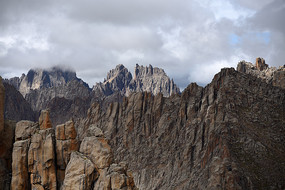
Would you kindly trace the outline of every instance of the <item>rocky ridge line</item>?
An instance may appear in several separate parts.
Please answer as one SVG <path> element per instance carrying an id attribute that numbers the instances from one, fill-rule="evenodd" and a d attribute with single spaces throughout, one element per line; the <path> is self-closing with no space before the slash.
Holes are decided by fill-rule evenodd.
<path id="1" fill-rule="evenodd" d="M 284 112 L 285 102 L 284 90 L 250 74 L 241 73 L 231 69 L 222 69 L 220 73 L 216 74 L 211 83 L 204 88 L 192 83 L 183 91 L 181 95 L 177 94 L 167 98 L 159 94 L 154 96 L 150 93 L 134 93 L 120 103 L 112 103 L 107 110 L 102 110 L 100 104 L 93 104 L 89 110 L 86 118 L 76 123 L 80 139 L 85 137 L 90 126 L 96 126 L 104 132 L 114 151 L 114 158 L 117 162 L 126 161 L 133 172 L 135 184 L 140 189 L 281 189 L 285 188 L 283 177 L 285 173 L 285 138 L 285 116 Z"/>
<path id="2" fill-rule="evenodd" d="M 104 97 L 112 94 L 118 92 L 123 96 L 128 96 L 134 92 L 141 92 L 145 91 L 150 92 L 155 95 L 159 93 L 163 93 L 163 96 L 168 97 L 173 94 L 180 93 L 179 89 L 172 79 L 172 80 L 167 76 L 163 69 L 155 67 L 153 68 L 151 64 L 149 67 L 140 66 L 136 64 L 133 78 L 132 75 L 123 65 L 117 65 L 115 69 L 111 70 L 107 75 L 107 79 L 105 79 L 103 83 L 98 83 L 93 87 L 93 91 L 96 96 L 100 95 Z"/>
<path id="3" fill-rule="evenodd" d="M 252 63 L 244 61 L 239 62 L 237 66 L 237 71 L 255 76 L 264 80 L 268 83 L 274 85 L 272 86 L 277 86 L 282 88 L 285 89 L 285 65 L 278 68 L 274 67 L 270 67 L 266 64 L 264 59 L 259 57 L 257 59 L 256 57 L 256 62 L 254 66 Z"/>

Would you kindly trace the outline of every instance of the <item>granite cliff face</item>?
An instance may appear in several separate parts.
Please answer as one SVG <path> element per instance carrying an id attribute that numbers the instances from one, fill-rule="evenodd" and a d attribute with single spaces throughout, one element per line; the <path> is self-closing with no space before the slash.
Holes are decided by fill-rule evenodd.
<path id="1" fill-rule="evenodd" d="M 133 78 L 131 74 L 123 65 L 117 65 L 115 69 L 111 70 L 107 75 L 107 79 L 102 83 L 97 83 L 93 88 L 94 95 L 104 97 L 109 96 L 118 91 L 122 96 L 129 96 L 133 92 L 141 92 L 145 91 L 150 92 L 155 95 L 159 93 L 163 93 L 163 96 L 168 97 L 173 94 L 179 93 L 180 91 L 174 81 L 169 79 L 164 70 L 156 67 L 153 68 L 150 64 L 149 67 L 140 66 L 136 64 Z"/>
<path id="2" fill-rule="evenodd" d="M 133 173 L 135 184 L 140 189 L 281 189 L 285 188 L 284 178 L 285 174 L 285 126 L 285 92 L 281 87 L 276 87 L 253 75 L 239 72 L 232 69 L 223 69 L 216 75 L 211 83 L 204 88 L 200 87 L 194 83 L 188 86 L 181 95 L 177 94 L 166 98 L 159 94 L 154 96 L 150 93 L 144 92 L 134 93 L 120 103 L 112 103 L 106 111 L 101 109 L 100 104 L 93 104 L 88 113 L 87 118 L 77 123 L 79 138 L 84 139 L 88 134 L 88 130 L 92 125 L 103 130 L 114 151 L 114 160 L 126 162 Z"/>
<path id="3" fill-rule="evenodd" d="M 64 124 L 57 126 L 55 131 L 52 127 L 48 111 L 44 110 L 40 114 L 39 122 L 35 123 L 30 121 L 21 121 L 17 123 L 15 131 L 15 141 L 13 145 L 12 162 L 12 172 L 11 189 L 48 189 L 52 190 L 61 189 L 97 190 L 102 189 L 121 189 L 132 190 L 136 189 L 130 172 L 127 168 L 126 164 L 122 163 L 116 164 L 113 160 L 113 154 L 110 146 L 104 135 L 100 129 L 94 129 L 90 131 L 89 136 L 84 138 L 81 145 L 77 139 L 77 133 L 75 129 L 73 121 L 69 121 Z"/>

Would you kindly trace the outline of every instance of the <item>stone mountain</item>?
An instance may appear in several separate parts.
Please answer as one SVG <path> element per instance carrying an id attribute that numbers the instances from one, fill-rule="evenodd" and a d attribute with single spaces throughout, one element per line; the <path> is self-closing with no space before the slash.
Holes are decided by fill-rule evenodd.
<path id="1" fill-rule="evenodd" d="M 36 112 L 33 117 L 34 118 L 39 115 L 40 110 L 45 109 L 50 109 L 50 115 L 53 125 L 56 125 L 67 121 L 71 118 L 80 118 L 86 116 L 87 110 L 93 102 L 102 102 L 103 98 L 106 102 L 121 101 L 124 96 L 136 91 L 148 91 L 154 93 L 152 94 L 162 93 L 166 96 L 169 96 L 174 93 L 179 93 L 179 88 L 169 78 L 162 69 L 151 67 L 153 66 L 145 67 L 136 65 L 135 72 L 135 78 L 133 79 L 131 74 L 123 65 L 119 65 L 107 74 L 107 79 L 102 83 L 97 83 L 91 90 L 86 83 L 77 77 L 75 72 L 69 70 L 65 70 L 58 67 L 54 67 L 48 70 L 38 69 L 31 69 L 26 76 L 24 73 L 21 77 L 15 77 L 4 81 L 12 85 L 22 94 L 26 101 L 30 104 L 31 108 L 26 108 L 28 107 L 25 102 L 25 110 L 29 110 L 28 112 L 21 108 L 22 112 L 17 111 L 18 117 L 11 110 L 11 106 L 7 107 L 5 114 L 8 119 L 21 120 L 17 118 L 27 119 L 35 121 L 35 119 L 29 118 L 24 115 L 28 113 L 32 110 Z M 16 100 L 14 101 L 7 101 L 9 105 L 20 105 L 15 98 L 9 98 L 9 100 Z M 9 88 L 9 92 L 13 89 Z"/>
<path id="2" fill-rule="evenodd" d="M 102 86 L 109 84 L 118 87 L 119 91 L 115 91 L 108 96 L 99 101 L 95 101 L 90 107 L 85 118 L 68 121 L 53 127 L 49 111 L 42 111 L 38 122 L 21 121 L 16 124 L 8 121 L 3 122 L 3 109 L 5 89 L 0 83 L 0 122 L 0 163 L 0 189 L 58 189 L 164 189 L 168 190 L 206 189 L 285 189 L 285 90 L 282 83 L 282 76 L 283 68 L 275 69 L 270 77 L 264 78 L 271 70 L 262 59 L 258 59 L 256 65 L 245 62 L 238 63 L 237 71 L 233 68 L 225 68 L 215 75 L 211 83 L 204 87 L 200 87 L 195 83 L 191 83 L 181 94 L 177 93 L 166 97 L 161 93 L 144 92 L 136 91 L 121 99 L 111 99 L 130 88 L 119 88 L 120 84 L 131 84 L 136 78 L 130 80 L 127 70 L 120 66 L 106 80 Z M 275 74 L 281 80 L 277 83 L 273 83 Z M 123 74 L 116 75 L 117 72 L 122 70 Z M 116 80 L 123 77 L 127 80 Z"/>

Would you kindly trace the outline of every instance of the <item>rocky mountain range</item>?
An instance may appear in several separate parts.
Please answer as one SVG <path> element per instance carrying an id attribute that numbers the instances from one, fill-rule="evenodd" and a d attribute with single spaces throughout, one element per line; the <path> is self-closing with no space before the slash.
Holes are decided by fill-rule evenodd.
<path id="1" fill-rule="evenodd" d="M 93 87 L 93 91 L 95 95 L 101 95 L 105 97 L 117 92 L 124 96 L 128 96 L 134 92 L 142 92 L 146 91 L 151 93 L 156 96 L 158 93 L 162 93 L 164 97 L 168 97 L 173 94 L 180 93 L 180 90 L 174 82 L 173 79 L 171 81 L 162 68 L 153 67 L 150 64 L 149 67 L 140 66 L 136 64 L 134 72 L 134 78 L 132 75 L 123 65 L 117 65 L 115 69 L 111 70 L 107 75 L 107 79 L 105 79 L 103 83 L 98 83 Z"/>
<path id="2" fill-rule="evenodd" d="M 256 58 L 256 65 L 243 61 L 239 62 L 237 68 L 225 68 L 215 75 L 211 83 L 204 87 L 191 83 L 181 94 L 173 81 L 168 78 L 162 69 L 136 65 L 133 77 L 123 65 L 119 65 L 108 73 L 104 83 L 97 83 L 85 98 L 54 97 L 45 104 L 54 109 L 41 111 L 38 121 L 21 121 L 17 123 L 4 119 L 5 95 L 9 89 L 0 82 L 0 163 L 0 189 L 130 189 L 239 189 L 285 189 L 285 80 L 285 67 L 270 68 L 262 58 Z M 30 94 L 41 89 L 54 91 L 54 87 L 61 86 L 56 82 L 36 82 L 40 85 L 31 84 L 35 81 L 26 79 L 29 85 L 25 99 L 18 101 L 21 105 Z M 20 88 L 20 81 L 24 81 L 25 77 L 15 78 L 7 81 L 15 86 L 14 90 Z M 73 109 L 72 115 L 60 115 Z M 54 125 L 53 118 L 58 118 L 59 125 Z M 86 116 L 76 115 L 86 110 Z M 42 79 L 44 74 L 33 74 Z M 64 82 L 64 86 L 75 78 Z"/>
<path id="3" fill-rule="evenodd" d="M 19 122 L 22 119 L 28 119 L 34 121 L 36 117 L 38 117 L 40 110 L 46 109 L 50 109 L 51 117 L 53 125 L 56 125 L 68 121 L 71 117 L 78 118 L 86 116 L 87 110 L 93 102 L 101 102 L 103 99 L 110 102 L 119 100 L 122 100 L 123 96 L 128 96 L 131 92 L 140 91 L 148 91 L 153 92 L 153 94 L 161 93 L 165 96 L 169 96 L 173 93 L 180 93 L 179 89 L 163 70 L 158 68 L 140 66 L 136 65 L 135 70 L 135 78 L 133 79 L 131 74 L 123 65 L 119 65 L 108 73 L 107 74 L 107 79 L 102 83 L 97 83 L 91 90 L 85 82 L 77 77 L 75 72 L 70 70 L 65 70 L 59 67 L 54 67 L 48 70 L 40 69 L 31 69 L 26 75 L 24 74 L 20 77 L 15 77 L 4 81 L 6 85 L 11 85 L 22 94 L 26 102 L 29 102 L 31 108 L 25 103 L 19 103 L 16 101 L 8 101 L 6 108 L 5 117 Z M 15 104 L 26 108 L 16 109 L 14 110 Z M 31 111 L 35 112 L 33 117 L 26 117 L 25 114 L 31 116 Z M 16 97 L 14 94 L 8 97 Z M 17 93 L 14 89 L 12 93 Z M 20 110 L 15 114 L 15 110 Z"/>

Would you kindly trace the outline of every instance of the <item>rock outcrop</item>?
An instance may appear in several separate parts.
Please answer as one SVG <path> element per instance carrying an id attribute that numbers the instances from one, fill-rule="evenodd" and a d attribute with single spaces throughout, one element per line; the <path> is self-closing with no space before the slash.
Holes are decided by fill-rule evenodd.
<path id="1" fill-rule="evenodd" d="M 171 81 L 170 79 L 166 74 L 163 69 L 162 69 L 155 67 L 153 69 L 152 65 L 149 65 L 149 67 L 139 66 L 137 63 L 135 69 L 134 73 L 134 77 L 129 86 L 127 96 L 131 92 L 142 92 L 147 91 L 145 92 L 150 92 L 155 95 L 159 93 L 163 93 L 163 96 L 168 97 L 173 94 L 179 93 L 180 91 L 176 84 L 174 83 L 173 78 Z"/>
<path id="2" fill-rule="evenodd" d="M 94 182 L 94 178 L 96 174 L 96 171 L 94 165 L 90 160 L 89 158 L 82 154 L 78 152 L 73 152 L 71 155 L 71 159 L 68 165 L 66 170 L 66 174 L 62 188 L 62 190 L 71 190 L 75 189 L 80 190 L 85 190 L 89 189 L 92 190 L 92 187 Z"/>
<path id="3" fill-rule="evenodd" d="M 244 61 L 239 62 L 237 66 L 237 71 L 255 76 L 264 80 L 268 83 L 274 85 L 272 86 L 277 86 L 282 88 L 285 89 L 285 66 L 280 66 L 278 69 L 274 67 L 270 67 L 266 64 L 264 59 L 262 58 L 256 58 L 256 62 L 254 66 L 252 63 Z"/>
<path id="4" fill-rule="evenodd" d="M 114 161 L 128 163 L 129 167 L 133 172 L 134 182 L 139 189 L 285 189 L 285 184 L 283 178 L 285 174 L 285 128 L 284 122 L 285 92 L 282 88 L 274 86 L 264 80 L 252 75 L 239 72 L 232 69 L 223 69 L 214 78 L 211 83 L 204 88 L 192 83 L 185 89 L 181 95 L 177 94 L 167 98 L 160 94 L 154 96 L 150 93 L 134 93 L 120 103 L 110 103 L 108 110 L 102 110 L 100 104 L 93 104 L 87 114 L 87 118 L 77 122 L 77 126 L 80 139 L 85 139 L 90 132 L 90 128 L 98 127 L 103 131 L 113 150 Z"/>
<path id="5" fill-rule="evenodd" d="M 107 72 L 107 79 L 104 79 L 104 81 L 102 84 L 101 82 L 96 84 L 93 88 L 94 95 L 98 97 L 104 97 L 109 96 L 116 92 L 121 92 L 119 93 L 124 94 L 126 93 L 126 89 L 129 85 L 132 79 L 132 76 L 128 69 L 124 67 L 124 66 L 120 64 L 121 65 L 117 65 L 115 69 L 110 70 L 108 74 Z"/>
<path id="6" fill-rule="evenodd" d="M 80 146 L 79 152 L 72 152 L 70 163 L 69 161 L 66 171 L 63 185 L 63 189 L 91 189 L 95 190 L 108 189 L 117 189 L 136 190 L 132 175 L 130 171 L 128 171 L 126 163 L 115 164 L 113 158 L 113 153 L 111 148 L 101 129 L 100 129 L 95 126 L 90 126 L 87 136 L 83 140 Z"/>
<path id="7" fill-rule="evenodd" d="M 114 163 L 112 151 L 110 146 L 101 130 L 95 127 L 91 127 L 88 134 L 91 136 L 85 138 L 82 143 L 79 151 L 79 142 L 77 139 L 77 133 L 72 120 L 56 127 L 56 131 L 52 127 L 48 110 L 43 110 L 39 118 L 39 122 L 26 121 L 24 120 L 17 123 L 15 131 L 15 141 L 13 147 L 11 170 L 12 170 L 12 181 L 9 177 L 5 176 L 8 172 L 6 168 L 0 167 L 0 179 L 5 179 L 5 184 L 0 183 L 1 187 L 8 189 L 11 181 L 11 189 L 47 189 L 51 190 L 62 189 L 80 189 L 84 190 L 91 189 L 97 190 L 102 189 L 126 189 L 133 190 L 135 187 L 131 174 L 127 169 L 126 165 L 119 165 Z M 0 162 L 7 165 L 6 160 L 2 158 L 2 154 L 0 154 Z M 6 147 L 0 141 L 1 149 Z M 3 153 L 8 154 L 6 148 Z M 12 144 L 12 140 L 8 141 Z"/>
<path id="8" fill-rule="evenodd" d="M 57 172 L 57 179 L 58 187 L 60 188 L 65 178 L 65 172 L 67 164 L 69 163 L 72 152 L 77 151 L 79 148 L 79 143 L 77 140 L 77 133 L 74 126 L 74 122 L 72 120 L 70 121 L 69 121 L 64 124 L 56 126 L 56 144 Z"/>
<path id="9" fill-rule="evenodd" d="M 15 134 L 15 141 L 13 149 L 12 176 L 11 189 L 30 189 L 28 188 L 37 189 L 57 189 L 56 179 L 56 175 L 55 144 L 55 135 L 49 120 L 48 113 L 47 111 L 43 111 L 40 116 L 39 123 L 35 123 L 30 121 L 22 121 L 18 122 L 16 127 Z"/>

